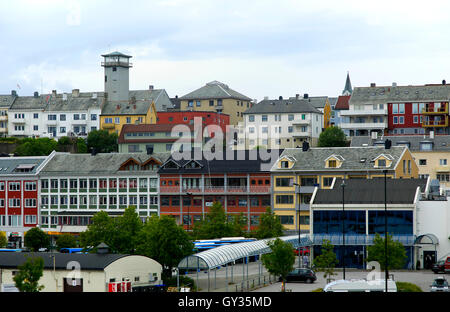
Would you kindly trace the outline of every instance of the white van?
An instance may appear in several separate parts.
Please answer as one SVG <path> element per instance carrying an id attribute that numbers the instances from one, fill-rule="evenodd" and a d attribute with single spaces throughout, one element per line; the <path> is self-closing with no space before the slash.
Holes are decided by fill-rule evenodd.
<path id="1" fill-rule="evenodd" d="M 362 279 L 357 280 L 340 280 L 332 282 L 326 285 L 323 290 L 325 292 L 385 292 L 386 288 L 384 279 L 368 280 Z M 395 281 L 388 279 L 388 292 L 397 292 L 397 287 Z"/>

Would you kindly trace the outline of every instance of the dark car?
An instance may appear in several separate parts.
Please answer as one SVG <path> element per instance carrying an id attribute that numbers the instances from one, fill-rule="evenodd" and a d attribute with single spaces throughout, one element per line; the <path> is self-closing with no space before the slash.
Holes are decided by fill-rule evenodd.
<path id="1" fill-rule="evenodd" d="M 306 268 L 297 268 L 292 271 L 287 275 L 286 280 L 287 282 L 292 281 L 297 281 L 309 283 L 313 283 L 317 279 L 314 271 L 310 269 Z"/>
<path id="2" fill-rule="evenodd" d="M 441 260 L 432 265 L 432 271 L 437 274 L 437 273 L 444 272 L 445 272 L 445 260 Z"/>

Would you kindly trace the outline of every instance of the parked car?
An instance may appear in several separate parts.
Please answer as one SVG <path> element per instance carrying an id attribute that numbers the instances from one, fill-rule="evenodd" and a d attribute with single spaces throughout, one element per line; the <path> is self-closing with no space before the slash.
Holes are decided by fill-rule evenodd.
<path id="1" fill-rule="evenodd" d="M 432 292 L 449 292 L 449 286 L 447 280 L 443 277 L 439 277 L 435 279 L 432 285 L 430 285 L 431 289 L 429 290 Z"/>
<path id="2" fill-rule="evenodd" d="M 446 268 L 444 268 L 446 273 L 449 272 L 450 272 L 450 256 L 446 258 L 444 266 Z"/>
<path id="3" fill-rule="evenodd" d="M 446 273 L 445 272 L 445 260 L 439 260 L 438 262 L 434 263 L 432 267 L 432 271 L 436 274 L 442 272 Z"/>
<path id="4" fill-rule="evenodd" d="M 297 268 L 292 271 L 287 275 L 286 280 L 287 282 L 292 281 L 297 281 L 309 283 L 313 283 L 317 278 L 314 271 L 310 269 L 304 268 Z M 281 277 L 279 280 L 281 281 Z"/>

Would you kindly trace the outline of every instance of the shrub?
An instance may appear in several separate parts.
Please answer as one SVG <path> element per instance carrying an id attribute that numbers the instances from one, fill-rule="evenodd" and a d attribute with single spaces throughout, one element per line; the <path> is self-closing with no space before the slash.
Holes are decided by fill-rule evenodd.
<path id="1" fill-rule="evenodd" d="M 412 283 L 404 282 L 396 282 L 398 292 L 422 292 L 422 289 L 418 286 Z"/>

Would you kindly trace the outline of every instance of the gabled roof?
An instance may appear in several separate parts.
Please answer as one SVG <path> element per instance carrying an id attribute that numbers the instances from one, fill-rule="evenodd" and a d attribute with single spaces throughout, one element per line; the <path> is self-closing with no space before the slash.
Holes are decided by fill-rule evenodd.
<path id="1" fill-rule="evenodd" d="M 255 114 L 272 113 L 276 114 L 289 113 L 312 113 L 323 114 L 307 99 L 303 99 L 289 98 L 291 99 L 275 100 L 264 100 L 254 105 L 250 108 L 245 111 L 244 114 Z"/>
<path id="2" fill-rule="evenodd" d="M 345 204 L 364 204 L 369 205 L 384 204 L 384 178 L 375 178 L 371 179 L 345 179 Z M 416 198 L 417 188 L 419 187 L 421 193 L 424 193 L 427 183 L 427 179 L 386 179 L 386 196 L 388 204 L 413 204 Z M 313 205 L 342 204 L 342 186 L 341 188 L 342 179 L 336 179 L 332 189 L 318 189 L 316 195 L 313 200 Z"/>
<path id="3" fill-rule="evenodd" d="M 241 100 L 252 101 L 252 99 L 232 89 L 227 85 L 218 81 L 213 81 L 208 83 L 204 86 L 185 95 L 178 98 L 181 100 L 190 100 L 213 99 L 220 99 L 231 98 Z"/>
<path id="4" fill-rule="evenodd" d="M 129 101 L 107 101 L 103 107 L 102 111 L 102 115 L 145 115 L 149 110 L 153 101 L 155 105 L 156 111 L 165 111 L 173 105 L 164 89 L 155 89 L 153 90 L 141 90 L 129 91 Z"/>
<path id="5" fill-rule="evenodd" d="M 143 164 L 152 157 L 162 163 L 170 156 L 170 153 L 157 153 L 149 155 L 145 153 L 99 153 L 95 155 L 85 154 L 55 153 L 54 156 L 40 172 L 41 176 L 77 176 L 90 175 L 94 176 L 103 175 L 113 175 L 124 174 L 124 172 L 120 170 L 121 166 L 132 158 L 138 163 Z M 147 171 L 133 171 L 133 174 L 141 175 L 150 173 Z M 128 170 L 125 174 L 129 174 Z M 156 168 L 154 172 L 156 173 Z"/>
<path id="6" fill-rule="evenodd" d="M 9 108 L 12 104 L 14 102 L 15 96 L 9 95 L 0 95 L 0 107 L 3 108 Z"/>
<path id="7" fill-rule="evenodd" d="M 296 161 L 294 165 L 290 170 L 295 171 L 344 171 L 342 172 L 376 170 L 374 163 L 370 161 L 382 154 L 388 153 L 393 156 L 393 165 L 389 169 L 395 168 L 403 154 L 407 149 L 407 147 L 401 146 L 393 146 L 388 151 L 381 147 L 344 147 L 322 148 L 311 148 L 304 152 L 301 148 L 291 148 L 285 149 L 280 158 L 286 155 L 295 157 Z M 339 168 L 325 168 L 325 160 L 333 155 L 339 155 L 345 159 Z M 270 171 L 283 171 L 274 165 Z M 361 159 L 365 159 L 369 161 L 362 162 Z"/>

